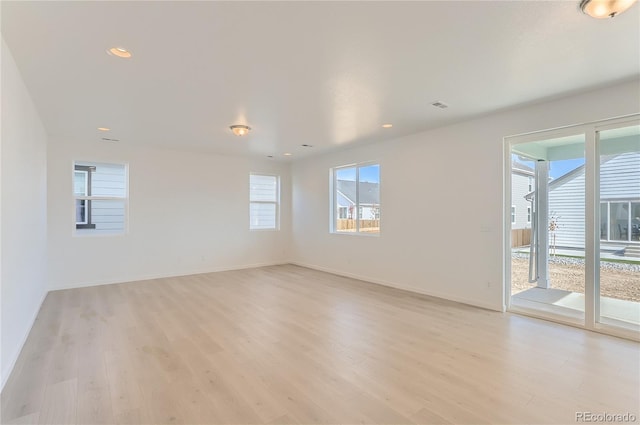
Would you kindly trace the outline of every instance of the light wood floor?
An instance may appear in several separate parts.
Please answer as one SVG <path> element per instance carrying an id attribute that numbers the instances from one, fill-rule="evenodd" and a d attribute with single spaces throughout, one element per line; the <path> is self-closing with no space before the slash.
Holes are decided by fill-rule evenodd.
<path id="1" fill-rule="evenodd" d="M 639 347 L 637 343 L 543 321 L 464 306 L 294 266 L 280 266 L 51 292 L 46 300 L 2 396 L 2 423 L 126 424 L 141 423 L 269 423 L 276 424 L 305 423 L 575 423 L 576 412 L 632 413 L 640 418 Z"/>

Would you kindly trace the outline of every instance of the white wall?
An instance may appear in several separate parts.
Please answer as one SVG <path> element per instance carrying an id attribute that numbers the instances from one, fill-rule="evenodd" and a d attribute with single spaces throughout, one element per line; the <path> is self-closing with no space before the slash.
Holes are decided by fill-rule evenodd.
<path id="1" fill-rule="evenodd" d="M 8 377 L 31 327 L 46 293 L 46 238 L 47 232 L 46 209 L 46 156 L 47 138 L 42 124 L 9 49 L 2 39 L 1 54 L 1 123 L 1 212 L 0 216 L 1 234 L 1 335 L 0 357 L 2 387 Z"/>
<path id="2" fill-rule="evenodd" d="M 167 150 L 137 146 L 131 140 L 114 143 L 86 140 L 60 140 L 51 138 L 48 149 L 49 261 L 48 267 L 50 287 L 54 289 L 214 271 L 288 262 L 290 232 L 290 165 L 274 161 Z M 74 236 L 75 220 L 72 181 L 73 160 L 103 163 L 126 163 L 129 167 L 129 231 L 126 235 Z M 281 175 L 281 231 L 249 231 L 249 172 Z"/>
<path id="3" fill-rule="evenodd" d="M 637 80 L 579 95 L 497 113 L 474 120 L 398 139 L 336 152 L 295 162 L 292 167 L 293 195 L 293 223 L 292 254 L 296 263 L 501 311 L 504 305 L 503 236 L 503 137 L 523 133 L 640 112 L 640 85 Z M 379 161 L 381 165 L 381 233 L 379 237 L 329 234 L 329 168 L 360 161 Z"/>

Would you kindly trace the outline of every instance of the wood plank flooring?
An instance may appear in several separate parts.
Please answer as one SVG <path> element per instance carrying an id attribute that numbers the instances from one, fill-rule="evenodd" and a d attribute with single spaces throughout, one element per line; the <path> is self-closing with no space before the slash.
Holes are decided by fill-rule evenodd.
<path id="1" fill-rule="evenodd" d="M 576 412 L 631 413 L 640 419 L 640 344 L 535 319 L 483 310 L 294 266 L 288 265 L 50 292 L 1 397 L 2 424 L 231 424 L 366 423 L 389 424 L 576 423 Z"/>

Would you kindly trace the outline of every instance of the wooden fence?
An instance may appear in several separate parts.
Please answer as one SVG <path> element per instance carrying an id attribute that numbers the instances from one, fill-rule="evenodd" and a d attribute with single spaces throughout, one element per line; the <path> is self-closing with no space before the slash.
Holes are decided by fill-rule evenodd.
<path id="1" fill-rule="evenodd" d="M 531 241 L 531 229 L 515 229 L 511 231 L 511 248 L 530 245 Z"/>
<path id="2" fill-rule="evenodd" d="M 356 227 L 356 219 L 337 219 L 336 222 L 336 231 L 355 231 Z M 360 231 L 365 232 L 368 230 L 379 229 L 380 223 L 380 219 L 376 220 L 360 220 Z"/>

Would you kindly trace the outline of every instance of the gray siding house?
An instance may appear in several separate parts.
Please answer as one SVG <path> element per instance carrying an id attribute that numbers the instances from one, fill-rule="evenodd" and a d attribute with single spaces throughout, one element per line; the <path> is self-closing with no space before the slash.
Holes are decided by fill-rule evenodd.
<path id="1" fill-rule="evenodd" d="M 358 212 L 358 218 L 365 220 L 375 220 L 380 218 L 380 192 L 378 183 L 364 182 L 359 182 L 359 194 L 360 208 Z M 356 182 L 351 180 L 337 180 L 337 193 L 338 215 L 338 219 L 356 219 L 355 207 L 356 203 Z"/>
<path id="2" fill-rule="evenodd" d="M 601 187 L 600 192 L 600 240 L 603 245 L 622 246 L 633 244 L 640 244 L 640 151 L 601 157 L 600 176 Z M 549 205 L 550 219 L 555 218 L 558 224 L 556 235 L 556 245 L 562 247 L 585 248 L 585 167 L 581 166 L 551 182 L 549 186 Z"/>

